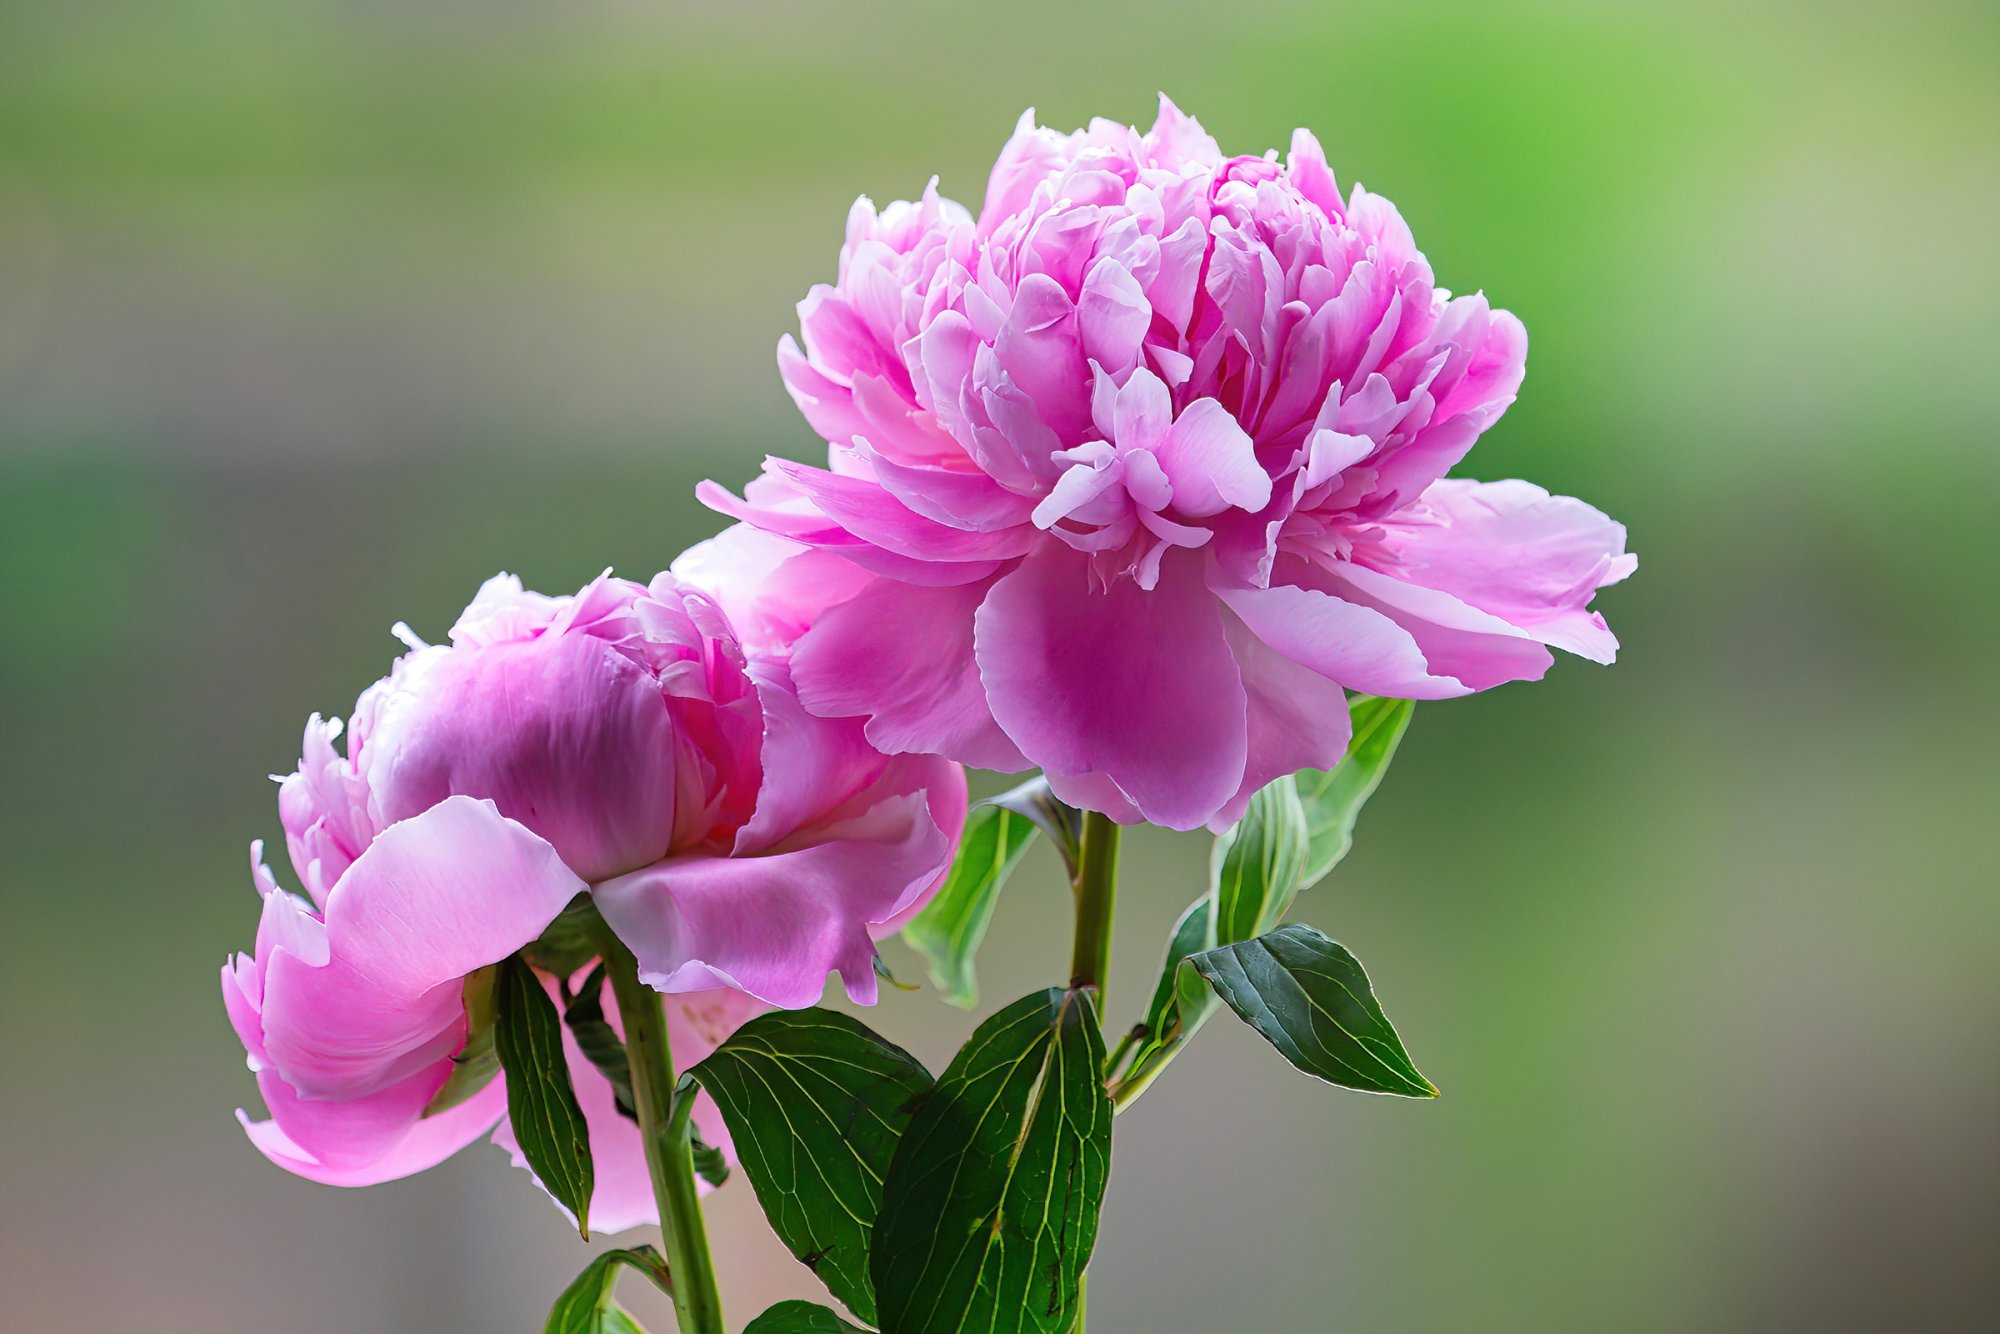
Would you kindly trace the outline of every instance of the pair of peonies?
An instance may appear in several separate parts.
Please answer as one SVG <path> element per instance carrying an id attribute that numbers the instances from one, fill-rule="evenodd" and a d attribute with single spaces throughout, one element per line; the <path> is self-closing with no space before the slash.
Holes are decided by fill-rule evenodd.
<path id="1" fill-rule="evenodd" d="M 501 1084 L 427 1117 L 466 1033 L 461 980 L 532 942 L 583 891 L 668 1000 L 676 1057 L 691 1064 L 759 1007 L 809 1005 L 836 971 L 857 1001 L 874 998 L 873 942 L 910 917 L 945 875 L 966 810 L 961 764 L 1042 772 L 1062 799 L 1126 823 L 1225 828 L 1273 778 L 1337 763 L 1349 741 L 1345 690 L 1431 700 L 1543 675 L 1556 647 L 1607 663 L 1617 644 L 1589 600 L 1635 568 L 1620 526 L 1589 506 L 1519 481 L 1483 484 L 1444 477 L 1513 400 L 1524 373 L 1525 330 L 1510 314 L 1440 289 L 1394 207 L 1357 187 L 1343 200 L 1316 140 L 1298 130 L 1288 156 L 1232 157 L 1166 100 L 1150 132 L 1101 121 L 1065 136 L 1023 120 L 995 166 L 979 216 L 937 195 L 851 213 L 837 281 L 800 304 L 804 345 L 780 345 L 784 382 L 830 452 L 825 469 L 773 458 L 740 498 L 705 485 L 703 499 L 741 522 L 644 587 L 606 578 L 563 600 L 489 582 L 441 647 L 416 647 L 357 704 L 343 757 L 317 718 L 279 800 L 293 863 L 311 901 L 284 891 L 256 864 L 265 909 L 255 952 L 224 969 L 224 995 L 272 1113 L 249 1134 L 274 1161 L 316 1180 L 363 1185 L 424 1168 L 485 1133 L 510 1144 Z M 600 1172 L 590 1225 L 608 1231 L 655 1219 L 636 1127 L 614 1113 L 611 1089 L 574 1047 L 568 1052 Z M 695 1114 L 706 1141 L 728 1143 L 706 1099 Z"/>

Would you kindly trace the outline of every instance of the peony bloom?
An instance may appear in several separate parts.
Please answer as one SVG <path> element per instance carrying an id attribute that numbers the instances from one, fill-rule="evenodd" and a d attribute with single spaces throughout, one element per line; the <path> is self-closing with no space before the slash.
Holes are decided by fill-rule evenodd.
<path id="1" fill-rule="evenodd" d="M 279 888 L 253 847 L 253 874 L 264 904 L 255 950 L 224 967 L 223 996 L 271 1114 L 245 1127 L 264 1154 L 298 1174 L 338 1185 L 372 1184 L 426 1168 L 486 1133 L 512 1149 L 502 1080 L 452 1107 L 430 1111 L 467 1039 L 466 978 L 532 944 L 584 892 L 639 960 L 641 978 L 664 991 L 676 1060 L 689 1066 L 765 1005 L 809 1005 L 834 971 L 860 1001 L 874 999 L 873 942 L 918 909 L 947 868 L 966 807 L 962 774 L 947 760 L 884 756 L 865 743 L 859 723 L 807 715 L 790 688 L 785 641 L 770 636 L 740 641 L 718 598 L 665 574 L 647 586 L 601 577 L 572 598 L 542 598 L 505 576 L 489 581 L 453 628 L 449 646 L 417 645 L 358 700 L 342 756 L 337 722 L 310 721 L 298 770 L 282 780 L 279 810 L 304 897 Z M 599 1166 L 590 1226 L 608 1232 L 656 1220 L 637 1126 L 616 1112 L 612 1089 L 565 1033 L 569 1063 Z M 705 1140 L 726 1147 L 725 1129 L 704 1096 L 694 1115 Z M 615 1001 L 606 987 L 600 1001 L 616 1028 Z"/>
<path id="2" fill-rule="evenodd" d="M 1282 773 L 1334 764 L 1348 740 L 1343 688 L 1419 700 L 1459 695 L 1544 674 L 1555 647 L 1608 663 L 1617 644 L 1589 600 L 1634 569 L 1621 526 L 1581 502 L 1518 481 L 1486 484 L 1444 478 L 1513 399 L 1524 371 L 1525 331 L 1512 315 L 1440 289 L 1395 208 L 1358 187 L 1343 201 L 1316 139 L 1297 130 L 1288 157 L 1224 157 L 1203 129 L 1165 100 L 1149 133 L 1101 121 L 1066 137 L 1023 120 L 995 166 L 979 216 L 935 193 L 877 211 L 864 198 L 851 213 L 836 286 L 815 288 L 800 307 L 804 347 L 784 339 L 778 360 L 793 398 L 832 451 L 827 469 L 772 458 L 741 499 L 705 483 L 708 505 L 861 571 L 799 638 L 792 667 L 804 705 L 821 716 L 866 717 L 868 738 L 885 751 L 935 752 L 994 770 L 1041 766 L 1059 796 L 1117 818 L 1185 828 L 1237 819 L 1252 792 Z"/>

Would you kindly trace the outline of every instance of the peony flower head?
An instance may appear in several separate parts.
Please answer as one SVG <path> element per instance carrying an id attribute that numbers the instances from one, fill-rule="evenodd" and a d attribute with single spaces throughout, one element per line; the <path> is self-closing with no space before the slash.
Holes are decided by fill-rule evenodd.
<path id="1" fill-rule="evenodd" d="M 773 458 L 740 499 L 705 483 L 703 500 L 748 524 L 849 564 L 863 579 L 834 581 L 791 660 L 802 701 L 819 715 L 866 717 L 868 737 L 886 751 L 936 752 L 996 770 L 1041 766 L 1059 796 L 1117 818 L 1183 828 L 1234 821 L 1256 789 L 1286 772 L 1335 764 L 1348 740 L 1344 688 L 1417 700 L 1454 696 L 1545 673 L 1553 646 L 1609 663 L 1617 645 L 1590 598 L 1634 569 L 1620 526 L 1585 504 L 1520 482 L 1479 484 L 1445 477 L 1514 398 L 1524 373 L 1525 330 L 1511 314 L 1442 290 L 1393 205 L 1357 187 L 1343 199 L 1316 139 L 1299 129 L 1287 156 L 1231 157 L 1166 99 L 1150 132 L 1101 121 L 1068 136 L 1022 121 L 994 167 L 979 216 L 927 189 L 920 202 L 854 206 L 836 284 L 815 288 L 800 305 L 803 345 L 784 339 L 778 361 L 794 400 L 831 449 L 825 469 Z"/>
<path id="2" fill-rule="evenodd" d="M 500 1080 L 439 1111 L 435 1104 L 468 1037 L 465 979 L 533 944 L 584 893 L 639 960 L 641 978 L 665 992 L 676 1058 L 690 1065 L 765 1006 L 812 1004 L 834 971 L 858 1001 L 875 999 L 874 942 L 919 909 L 946 871 L 965 812 L 963 776 L 949 760 L 878 753 L 855 721 L 817 718 L 801 709 L 790 684 L 786 635 L 737 636 L 724 602 L 759 626 L 771 619 L 735 590 L 715 596 L 668 573 L 645 585 L 601 577 L 572 598 L 542 598 L 505 575 L 488 582 L 439 647 L 419 643 L 358 700 L 342 754 L 338 721 L 310 721 L 298 770 L 280 781 L 280 814 L 303 896 L 280 888 L 253 848 L 253 875 L 264 904 L 255 950 L 224 967 L 223 995 L 272 1117 L 245 1127 L 265 1155 L 305 1177 L 361 1185 L 419 1171 L 485 1134 L 512 1148 Z M 601 1170 L 590 1225 L 611 1232 L 655 1218 L 637 1127 L 615 1111 L 612 1087 L 567 1037 L 569 1063 Z M 720 1119 L 704 1098 L 694 1114 L 706 1140 L 727 1146 Z M 616 1005 L 607 989 L 601 1003 L 615 1029 Z"/>

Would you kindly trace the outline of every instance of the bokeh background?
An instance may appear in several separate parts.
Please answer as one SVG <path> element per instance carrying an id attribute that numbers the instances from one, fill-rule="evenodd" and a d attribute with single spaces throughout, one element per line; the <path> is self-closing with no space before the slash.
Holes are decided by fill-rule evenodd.
<path id="1" fill-rule="evenodd" d="M 2000 354 L 2000 12 L 1988 3 L 1556 3 L 928 5 L 481 0 L 9 0 L 0 6 L 0 1301 L 0 1326 L 19 1331 L 528 1331 L 585 1256 L 558 1216 L 492 1148 L 368 1193 L 315 1188 L 264 1164 L 230 1118 L 255 1092 L 216 998 L 216 967 L 254 931 L 246 841 L 277 833 L 270 773 L 290 768 L 307 711 L 339 712 L 395 655 L 394 619 L 437 637 L 482 577 L 505 567 L 554 592 L 612 565 L 641 578 L 718 525 L 690 499 L 698 477 L 745 478 L 764 451 L 813 452 L 771 363 L 798 296 L 829 275 L 852 196 L 980 195 L 985 168 L 1023 105 L 1065 128 L 1097 114 L 1148 122 L 1160 87 L 1242 152 L 1315 126 L 1340 173 L 1398 201 L 1447 286 L 1485 291 L 1526 318 L 1534 342 L 1525 394 L 1465 471 L 1532 478 L 1628 520 L 1643 569 L 1601 600 L 1627 648 L 1612 671 L 1567 660 L 1542 684 L 1424 708 L 1345 868 L 1299 908 L 1359 953 L 1442 1100 L 1419 1106 L 1310 1086 L 1239 1026 L 1221 1021 L 1121 1124 L 1110 1204 L 1093 1274 L 1092 1332 L 1990 1330 L 2000 1302 L 2000 906 L 1995 852 Z M 1136 1009 L 1171 919 L 1202 884 L 1200 841 L 1147 833 L 1131 850 L 1111 1003 Z M 1067 955 L 1056 863 L 1038 850 L 1004 903 L 983 963 L 989 1005 L 1056 978 Z M 740 1183 L 712 1204 L 733 1319 L 816 1285 L 777 1248 Z M 890 996 L 876 1022 L 940 1064 L 970 1021 L 926 995 Z"/>

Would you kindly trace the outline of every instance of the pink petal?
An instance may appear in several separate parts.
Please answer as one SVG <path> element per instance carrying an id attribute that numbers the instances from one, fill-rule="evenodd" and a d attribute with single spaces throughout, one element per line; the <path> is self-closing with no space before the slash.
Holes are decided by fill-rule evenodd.
<path id="1" fill-rule="evenodd" d="M 266 961 L 262 1013 L 265 1049 L 276 1070 L 307 1099 L 358 1099 L 397 1085 L 449 1055 L 464 1038 L 464 1014 L 457 982 L 535 939 L 586 884 L 565 866 L 551 846 L 521 825 L 501 817 L 492 803 L 455 795 L 423 814 L 386 829 L 336 884 L 326 906 L 327 961 L 321 966 L 282 950 Z"/>
<path id="2" fill-rule="evenodd" d="M 976 654 L 994 716 L 1030 761 L 1063 778 L 1099 772 L 1116 784 L 1148 821 L 1184 830 L 1204 824 L 1236 790 L 1242 777 L 1246 745 L 1245 695 L 1214 598 L 1201 585 L 1190 558 L 1169 561 L 1157 588 L 1149 592 L 1122 578 L 1106 589 L 1092 587 L 1087 560 L 1055 548 L 1032 556 L 994 585 L 976 617 Z"/>
<path id="3" fill-rule="evenodd" d="M 1399 698 L 1438 699 L 1470 693 L 1466 685 L 1449 676 L 1434 675 L 1422 649 L 1412 634 L 1382 612 L 1316 589 L 1274 582 L 1270 588 L 1224 587 L 1217 592 L 1255 637 L 1287 658 L 1330 680 L 1362 692 Z"/>
<path id="4" fill-rule="evenodd" d="M 239 1110 L 238 1117 L 252 1143 L 272 1162 L 306 1179 L 330 1185 L 352 1187 L 377 1184 L 428 1169 L 484 1135 L 506 1112 L 504 1083 L 498 1078 L 466 1101 L 435 1116 L 420 1119 L 422 1109 L 442 1084 L 446 1069 L 440 1066 L 368 1097 L 338 1101 L 306 1101 L 272 1071 L 260 1074 L 258 1083 L 273 1119 L 256 1122 Z"/>
<path id="5" fill-rule="evenodd" d="M 869 924 L 888 922 L 937 881 L 947 867 L 952 847 L 921 793 L 889 798 L 854 818 L 801 834 L 791 847 L 755 857 L 718 857 L 709 851 L 680 856 L 598 886 L 594 898 L 608 923 L 636 953 L 644 980 L 665 992 L 688 992 L 728 985 L 784 1008 L 799 1008 L 818 1001 L 826 975 L 839 971 L 850 997 L 863 1004 L 875 1000 L 874 948 Z"/>
<path id="6" fill-rule="evenodd" d="M 991 584 L 982 583 L 949 588 L 923 588 L 881 578 L 853 599 L 825 611 L 796 648 L 790 665 L 800 698 L 813 713 L 834 717 L 864 716 L 868 739 L 883 752 L 937 753 L 983 769 L 1015 771 L 1030 765 L 993 719 L 973 656 L 973 619 Z"/>
<path id="7" fill-rule="evenodd" d="M 1631 574 L 1637 558 L 1625 553 L 1626 529 L 1593 507 L 1522 481 L 1487 483 L 1453 480 L 1432 484 L 1416 508 L 1384 527 L 1386 568 L 1404 581 L 1447 593 L 1532 635 L 1540 641 L 1604 664 L 1614 660 L 1618 643 L 1601 616 L 1586 609 L 1594 592 Z"/>
<path id="8" fill-rule="evenodd" d="M 1172 485 L 1175 511 L 1190 518 L 1209 517 L 1231 507 L 1256 512 L 1269 502 L 1272 492 L 1272 480 L 1257 460 L 1253 442 L 1221 402 L 1205 397 L 1182 410 L 1156 454 Z"/>

